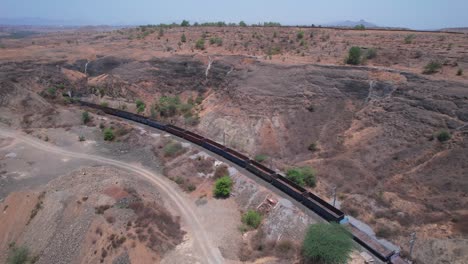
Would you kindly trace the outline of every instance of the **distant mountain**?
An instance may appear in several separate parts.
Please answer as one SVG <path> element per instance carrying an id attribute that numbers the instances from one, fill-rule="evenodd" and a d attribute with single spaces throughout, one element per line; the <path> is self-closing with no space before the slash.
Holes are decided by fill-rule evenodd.
<path id="1" fill-rule="evenodd" d="M 327 24 L 325 24 L 326 26 L 337 27 L 354 27 L 358 25 L 363 25 L 367 28 L 374 28 L 378 27 L 377 25 L 366 21 L 361 19 L 362 20 L 356 21 L 352 21 L 348 20 L 344 21 L 335 22 Z"/>

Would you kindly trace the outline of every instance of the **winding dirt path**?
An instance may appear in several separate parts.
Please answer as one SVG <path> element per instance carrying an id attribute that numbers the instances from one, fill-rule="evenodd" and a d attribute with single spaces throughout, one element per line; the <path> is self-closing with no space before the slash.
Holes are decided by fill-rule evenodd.
<path id="1" fill-rule="evenodd" d="M 46 152 L 63 155 L 70 157 L 95 161 L 121 168 L 139 175 L 158 186 L 158 189 L 177 206 L 176 211 L 178 211 L 190 229 L 189 232 L 193 233 L 194 245 L 200 249 L 203 263 L 214 263 L 212 264 L 224 263 L 224 259 L 221 254 L 218 248 L 213 246 L 206 232 L 197 217 L 193 203 L 182 196 L 167 183 L 161 174 L 152 172 L 142 167 L 124 162 L 95 155 L 69 151 L 42 141 L 38 139 L 27 136 L 20 132 L 0 127 L 0 136 L 9 137 L 13 138 L 21 142 Z"/>

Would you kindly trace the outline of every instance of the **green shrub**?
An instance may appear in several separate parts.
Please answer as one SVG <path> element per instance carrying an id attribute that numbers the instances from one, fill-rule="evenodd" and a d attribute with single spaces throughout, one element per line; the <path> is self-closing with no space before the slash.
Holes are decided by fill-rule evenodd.
<path id="1" fill-rule="evenodd" d="M 233 183 L 231 178 L 228 176 L 224 176 L 216 180 L 214 190 L 213 188 L 213 193 L 215 197 L 220 198 L 225 198 L 229 197 Z"/>
<path id="2" fill-rule="evenodd" d="M 78 138 L 80 142 L 85 141 L 85 137 L 82 135 L 80 135 L 79 138 Z"/>
<path id="3" fill-rule="evenodd" d="M 142 100 L 138 99 L 136 101 L 137 112 L 139 113 L 144 112 L 146 106 L 144 102 Z"/>
<path id="4" fill-rule="evenodd" d="M 169 157 L 174 157 L 182 153 L 183 151 L 183 147 L 181 143 L 174 141 L 172 141 L 170 142 L 164 146 L 163 150 L 164 154 L 164 156 Z"/>
<path id="5" fill-rule="evenodd" d="M 239 24 L 240 27 L 246 27 L 247 25 L 244 21 L 240 21 Z"/>
<path id="6" fill-rule="evenodd" d="M 316 182 L 315 171 L 310 167 L 299 167 L 297 168 L 292 168 L 287 171 L 286 176 L 288 179 L 292 181 L 301 186 L 305 186 L 314 187 L 316 186 Z"/>
<path id="7" fill-rule="evenodd" d="M 8 257 L 7 262 L 9 264 L 23 264 L 28 263 L 29 257 L 29 252 L 28 248 L 24 247 L 13 247 Z"/>
<path id="8" fill-rule="evenodd" d="M 350 48 L 348 56 L 346 60 L 346 63 L 349 64 L 356 65 L 360 64 L 361 60 L 361 51 L 360 47 L 354 46 Z"/>
<path id="9" fill-rule="evenodd" d="M 263 154 L 258 154 L 260 155 L 256 155 L 254 158 L 254 160 L 261 163 L 262 162 L 268 159 L 269 157 L 267 155 Z"/>
<path id="10" fill-rule="evenodd" d="M 242 217 L 242 222 L 248 226 L 255 229 L 259 226 L 262 220 L 262 216 L 256 211 L 252 210 L 248 210 Z"/>
<path id="11" fill-rule="evenodd" d="M 173 97 L 167 96 L 162 96 L 159 100 L 158 105 L 157 103 L 156 107 L 158 110 L 161 117 L 171 117 L 177 114 L 178 108 L 179 108 L 181 103 L 179 97 L 177 96 Z"/>
<path id="12" fill-rule="evenodd" d="M 82 120 L 83 124 L 87 124 L 91 119 L 89 113 L 86 111 L 82 113 Z"/>
<path id="13" fill-rule="evenodd" d="M 115 136 L 113 130 L 110 128 L 105 128 L 103 132 L 104 140 L 106 141 L 110 141 L 114 140 Z"/>
<path id="14" fill-rule="evenodd" d="M 306 234 L 302 247 L 302 252 L 305 259 L 310 262 L 315 263 L 317 262 L 327 264 L 344 264 L 348 262 L 350 254 L 353 249 L 353 242 L 351 234 L 341 225 L 337 223 L 318 223 L 310 226 Z"/>
<path id="15" fill-rule="evenodd" d="M 205 42 L 203 38 L 201 38 L 197 40 L 196 43 L 195 48 L 200 50 L 204 50 L 205 48 Z"/>
<path id="16" fill-rule="evenodd" d="M 218 46 L 222 46 L 223 42 L 223 40 L 221 38 L 217 37 L 214 37 L 210 38 L 210 45 L 216 44 Z"/>
<path id="17" fill-rule="evenodd" d="M 187 191 L 190 192 L 192 192 L 196 190 L 196 186 L 192 184 L 189 184 L 187 187 Z"/>
<path id="18" fill-rule="evenodd" d="M 451 137 L 450 133 L 448 131 L 444 130 L 437 133 L 437 138 L 440 142 L 444 142 L 449 140 Z"/>
<path id="19" fill-rule="evenodd" d="M 460 67 L 457 71 L 456 75 L 458 76 L 462 76 L 463 74 L 463 69 L 461 68 Z"/>
<path id="20" fill-rule="evenodd" d="M 437 61 L 431 61 L 424 67 L 423 74 L 433 74 L 439 71 L 442 67 L 441 63 Z"/>
<path id="21" fill-rule="evenodd" d="M 411 44 L 413 41 L 415 37 L 415 35 L 413 34 L 409 34 L 411 35 L 408 35 L 405 37 L 404 42 L 406 44 Z"/>
<path id="22" fill-rule="evenodd" d="M 108 102 L 101 102 L 100 105 L 104 107 L 108 107 Z"/>
<path id="23" fill-rule="evenodd" d="M 368 59 L 372 59 L 376 57 L 377 56 L 377 52 L 375 48 L 371 48 L 367 50 L 366 57 Z"/>
<path id="24" fill-rule="evenodd" d="M 304 37 L 304 31 L 300 30 L 301 31 L 298 31 L 296 35 L 297 39 L 303 39 Z"/>
<path id="25" fill-rule="evenodd" d="M 47 90 L 48 95 L 52 97 L 55 97 L 56 95 L 57 89 L 54 87 L 49 87 Z"/>
<path id="26" fill-rule="evenodd" d="M 190 25 L 189 21 L 185 20 L 183 20 L 181 24 L 182 27 L 186 27 L 190 26 Z"/>
<path id="27" fill-rule="evenodd" d="M 314 143 L 316 142 L 312 143 L 308 146 L 308 150 L 312 152 L 314 152 L 318 150 L 318 147 L 316 143 Z"/>
<path id="28" fill-rule="evenodd" d="M 186 42 L 186 35 L 183 33 L 181 37 L 181 42 L 184 43 Z"/>

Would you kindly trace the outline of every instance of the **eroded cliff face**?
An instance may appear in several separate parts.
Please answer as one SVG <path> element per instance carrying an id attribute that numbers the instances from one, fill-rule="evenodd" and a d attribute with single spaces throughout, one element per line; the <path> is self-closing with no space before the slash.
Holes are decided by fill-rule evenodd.
<path id="1" fill-rule="evenodd" d="M 317 169 L 319 183 L 315 191 L 326 197 L 330 195 L 331 186 L 337 186 L 343 210 L 369 223 L 378 230 L 387 230 L 391 239 L 405 245 L 410 230 L 418 230 L 426 240 L 445 239 L 457 234 L 466 237 L 466 217 L 468 181 L 467 173 L 468 147 L 468 85 L 456 82 L 431 80 L 418 75 L 381 69 L 314 65 L 289 66 L 263 63 L 243 56 L 208 57 L 196 56 L 179 56 L 142 61 L 105 57 L 90 62 L 87 67 L 88 75 L 83 74 L 85 61 L 63 62 L 47 65 L 34 65 L 26 63 L 6 63 L 1 65 L 2 78 L 1 103 L 3 107 L 14 108 L 28 118 L 16 122 L 22 126 L 28 119 L 35 126 L 50 126 L 53 122 L 46 115 L 51 103 L 37 94 L 51 85 L 62 83 L 75 94 L 108 102 L 112 106 L 118 106 L 123 102 L 130 106 L 126 110 L 134 111 L 134 101 L 140 97 L 148 106 L 143 114 L 151 115 L 150 106 L 163 95 L 173 96 L 179 95 L 182 102 L 198 96 L 204 99 L 196 108 L 201 121 L 195 126 L 186 126 L 182 115 L 166 120 L 191 129 L 249 155 L 265 154 L 272 158 L 265 162 L 279 170 L 295 165 L 310 165 Z M 436 136 L 442 129 L 451 133 L 451 139 L 440 143 Z M 315 144 L 316 150 L 309 150 L 310 144 Z M 213 61 L 207 72 L 209 60 Z"/>

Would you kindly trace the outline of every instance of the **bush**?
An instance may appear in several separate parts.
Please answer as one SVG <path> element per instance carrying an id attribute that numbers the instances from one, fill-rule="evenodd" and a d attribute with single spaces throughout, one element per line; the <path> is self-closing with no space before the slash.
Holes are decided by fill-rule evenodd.
<path id="1" fill-rule="evenodd" d="M 108 102 L 101 102 L 100 105 L 104 107 L 108 107 Z"/>
<path id="2" fill-rule="evenodd" d="M 224 176 L 215 181 L 215 186 L 213 192 L 215 197 L 220 198 L 225 198 L 229 197 L 233 183 L 231 178 L 228 176 Z"/>
<path id="3" fill-rule="evenodd" d="M 456 75 L 458 76 L 462 76 L 463 74 L 463 69 L 459 68 L 457 71 Z"/>
<path id="4" fill-rule="evenodd" d="M 183 20 L 181 24 L 182 27 L 186 27 L 190 26 L 190 25 L 189 21 L 185 20 Z"/>
<path id="5" fill-rule="evenodd" d="M 86 111 L 82 113 L 82 120 L 83 124 L 86 124 L 91 120 L 90 117 L 89 113 Z"/>
<path id="6" fill-rule="evenodd" d="M 302 247 L 303 256 L 306 260 L 314 263 L 318 262 L 328 264 L 343 264 L 347 263 L 349 256 L 353 249 L 353 243 L 351 234 L 341 225 L 337 223 L 318 223 L 310 226 L 306 234 Z"/>
<path id="7" fill-rule="evenodd" d="M 159 101 L 156 107 L 158 110 L 161 117 L 171 117 L 177 114 L 177 111 L 180 106 L 181 103 L 179 97 L 175 96 L 176 97 L 162 96 L 159 100 Z"/>
<path id="8" fill-rule="evenodd" d="M 183 33 L 181 37 L 181 42 L 184 43 L 186 42 L 186 35 Z"/>
<path id="9" fill-rule="evenodd" d="M 85 141 L 85 137 L 82 135 L 80 135 L 78 139 L 81 143 L 82 142 Z"/>
<path id="10" fill-rule="evenodd" d="M 288 170 L 286 174 L 286 177 L 290 180 L 301 186 L 305 186 L 306 185 L 310 187 L 314 187 L 316 186 L 316 182 L 315 171 L 310 167 L 300 167 L 298 168 L 293 168 Z"/>
<path id="11" fill-rule="evenodd" d="M 262 218 L 262 216 L 256 211 L 252 210 L 248 210 L 242 217 L 242 222 L 248 226 L 255 229 L 260 225 Z"/>
<path id="12" fill-rule="evenodd" d="M 48 95 L 52 97 L 55 97 L 56 95 L 57 89 L 54 87 L 49 87 L 47 90 Z"/>
<path id="13" fill-rule="evenodd" d="M 187 187 L 187 191 L 190 192 L 192 192 L 196 190 L 196 186 L 192 184 L 189 184 Z"/>
<path id="14" fill-rule="evenodd" d="M 366 57 L 368 59 L 372 59 L 376 57 L 377 56 L 377 52 L 375 48 L 371 48 L 367 50 Z"/>
<path id="15" fill-rule="evenodd" d="M 269 157 L 267 155 L 263 154 L 258 154 L 260 155 L 256 155 L 254 158 L 254 160 L 261 163 L 262 162 L 268 159 Z"/>
<path id="16" fill-rule="evenodd" d="M 348 56 L 346 60 L 346 63 L 349 64 L 356 65 L 360 64 L 361 60 L 361 51 L 360 47 L 354 46 L 350 48 Z"/>
<path id="17" fill-rule="evenodd" d="M 20 248 L 13 247 L 8 257 L 7 262 L 9 264 L 24 264 L 28 262 L 29 258 L 29 252 L 28 248 L 24 247 L 18 247 Z"/>
<path id="18" fill-rule="evenodd" d="M 314 152 L 318 150 L 318 147 L 316 143 L 311 143 L 308 147 L 308 149 L 309 151 Z"/>
<path id="19" fill-rule="evenodd" d="M 411 35 L 408 35 L 405 37 L 404 42 L 406 44 L 411 44 L 413 41 L 415 37 L 415 35 L 413 34 L 409 34 Z"/>
<path id="20" fill-rule="evenodd" d="M 173 157 L 178 155 L 183 152 L 183 147 L 181 143 L 173 141 L 169 143 L 163 148 L 164 156 L 169 157 Z"/>
<path id="21" fill-rule="evenodd" d="M 110 128 L 105 128 L 103 132 L 105 142 L 106 141 L 110 141 L 114 140 L 115 136 L 113 130 Z"/>
<path id="22" fill-rule="evenodd" d="M 438 70 L 442 68 L 442 64 L 437 61 L 431 61 L 424 67 L 423 74 L 433 74 L 437 72 L 438 72 Z"/>
<path id="23" fill-rule="evenodd" d="M 198 39 L 196 42 L 196 46 L 195 44 L 196 49 L 203 50 L 205 49 L 205 42 L 203 38 Z"/>
<path id="24" fill-rule="evenodd" d="M 298 31 L 296 35 L 297 39 L 303 39 L 304 37 L 304 31 L 300 30 L 302 31 Z"/>
<path id="25" fill-rule="evenodd" d="M 222 46 L 223 42 L 223 40 L 221 38 L 217 37 L 212 37 L 214 38 L 210 38 L 210 45 L 216 44 L 218 46 Z"/>
<path id="26" fill-rule="evenodd" d="M 443 142 L 448 141 L 451 137 L 450 133 L 448 131 L 442 130 L 444 131 L 440 131 L 437 135 L 437 139 L 441 142 Z"/>
<path id="27" fill-rule="evenodd" d="M 142 100 L 138 99 L 136 101 L 137 112 L 140 113 L 144 111 L 146 106 L 144 102 Z"/>
<path id="28" fill-rule="evenodd" d="M 244 21 L 240 21 L 239 24 L 240 27 L 246 27 L 247 25 Z"/>

